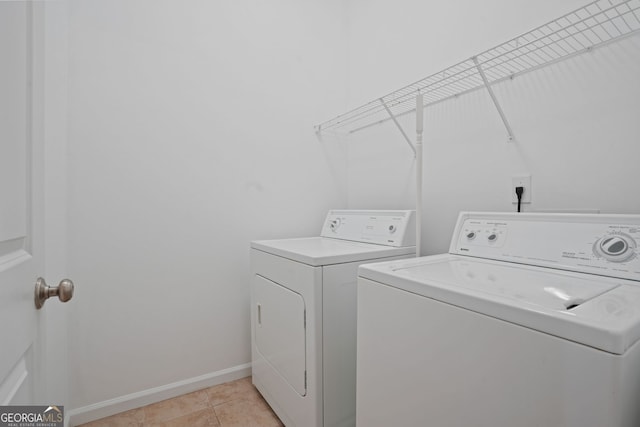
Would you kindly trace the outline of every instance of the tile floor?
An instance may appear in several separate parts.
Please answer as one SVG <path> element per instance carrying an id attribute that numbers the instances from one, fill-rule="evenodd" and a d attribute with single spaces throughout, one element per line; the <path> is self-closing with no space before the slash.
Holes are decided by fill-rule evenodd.
<path id="1" fill-rule="evenodd" d="M 118 414 L 82 425 L 81 427 L 123 427 L 127 426 L 180 427 L 274 427 L 283 425 L 251 383 L 251 376 L 241 379 L 198 391 Z"/>

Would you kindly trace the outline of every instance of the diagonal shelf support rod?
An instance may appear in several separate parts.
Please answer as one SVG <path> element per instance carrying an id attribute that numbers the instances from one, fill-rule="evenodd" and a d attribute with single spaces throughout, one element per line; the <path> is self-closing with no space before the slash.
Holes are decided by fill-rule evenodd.
<path id="1" fill-rule="evenodd" d="M 416 142 L 415 146 L 416 158 L 416 257 L 421 257 L 421 234 L 422 228 L 423 196 L 423 140 L 424 118 L 424 101 L 422 93 L 419 92 L 416 98 Z"/>
<path id="2" fill-rule="evenodd" d="M 508 134 L 508 138 L 509 142 L 514 142 L 514 136 L 513 131 L 504 113 L 486 76 L 483 69 L 476 56 L 471 58 L 475 65 L 479 73 L 490 96 L 499 114 L 506 129 Z"/>
<path id="3" fill-rule="evenodd" d="M 389 115 L 392 120 L 403 136 L 405 140 L 410 147 L 413 152 L 414 156 L 415 158 L 416 156 L 416 150 L 410 139 L 402 127 L 397 120 L 395 116 L 381 97 L 379 100 Z"/>

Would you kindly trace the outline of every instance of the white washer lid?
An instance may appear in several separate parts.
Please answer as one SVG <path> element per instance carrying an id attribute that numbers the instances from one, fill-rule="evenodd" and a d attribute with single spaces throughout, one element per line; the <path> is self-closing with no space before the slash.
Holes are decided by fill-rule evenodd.
<path id="1" fill-rule="evenodd" d="M 359 261 L 364 261 L 409 254 L 415 252 L 415 246 L 401 247 L 395 247 L 335 239 L 323 237 L 312 237 L 308 238 L 301 238 L 254 241 L 250 243 L 252 248 L 314 266 L 320 266 Z"/>
<path id="2" fill-rule="evenodd" d="M 613 353 L 622 354 L 640 338 L 640 286 L 633 281 L 490 260 L 480 260 L 463 256 L 445 254 L 414 259 L 393 261 L 359 267 L 359 276 L 440 301 Z"/>

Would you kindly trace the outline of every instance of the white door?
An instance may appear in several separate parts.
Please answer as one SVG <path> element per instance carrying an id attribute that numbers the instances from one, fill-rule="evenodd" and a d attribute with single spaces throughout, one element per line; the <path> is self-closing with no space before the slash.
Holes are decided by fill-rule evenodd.
<path id="1" fill-rule="evenodd" d="M 38 39 L 34 35 L 42 35 L 41 28 L 34 32 L 34 5 L 30 2 L 0 2 L 0 405 L 35 404 L 48 404 L 39 401 L 45 388 L 42 369 L 45 339 L 38 335 L 43 310 L 36 310 L 34 302 L 34 288 L 37 277 L 43 274 L 44 262 L 43 250 L 44 222 L 43 142 L 42 51 L 36 56 Z M 60 401 L 50 404 L 65 404 Z"/>

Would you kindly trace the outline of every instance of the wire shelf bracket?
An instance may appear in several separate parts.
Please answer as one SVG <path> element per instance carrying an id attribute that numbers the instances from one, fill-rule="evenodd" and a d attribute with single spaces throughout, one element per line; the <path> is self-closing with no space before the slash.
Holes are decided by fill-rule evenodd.
<path id="1" fill-rule="evenodd" d="M 394 123 L 401 133 L 403 137 L 413 152 L 414 156 L 415 159 L 416 156 L 416 149 L 415 147 L 406 133 L 402 127 L 397 120 L 397 119 L 393 113 L 388 107 L 382 98 L 378 99 L 382 105 L 385 109 L 390 117 L 390 118 Z"/>
<path id="2" fill-rule="evenodd" d="M 508 138 L 509 142 L 514 142 L 514 136 L 513 131 L 501 107 L 491 86 L 491 84 L 488 80 L 481 65 L 475 56 L 471 58 L 475 65 L 492 100 L 499 114 L 506 129 L 508 134 Z"/>
<path id="3" fill-rule="evenodd" d="M 415 97 L 421 93 L 424 97 L 424 107 L 428 107 L 452 98 L 484 88 L 488 90 L 507 130 L 510 140 L 514 141 L 514 134 L 492 90 L 495 84 L 544 67 L 636 34 L 640 33 L 640 0 L 597 0 L 508 41 L 411 84 L 315 126 L 317 133 L 328 131 L 350 134 L 392 120 L 397 123 L 399 117 L 416 112 Z"/>

